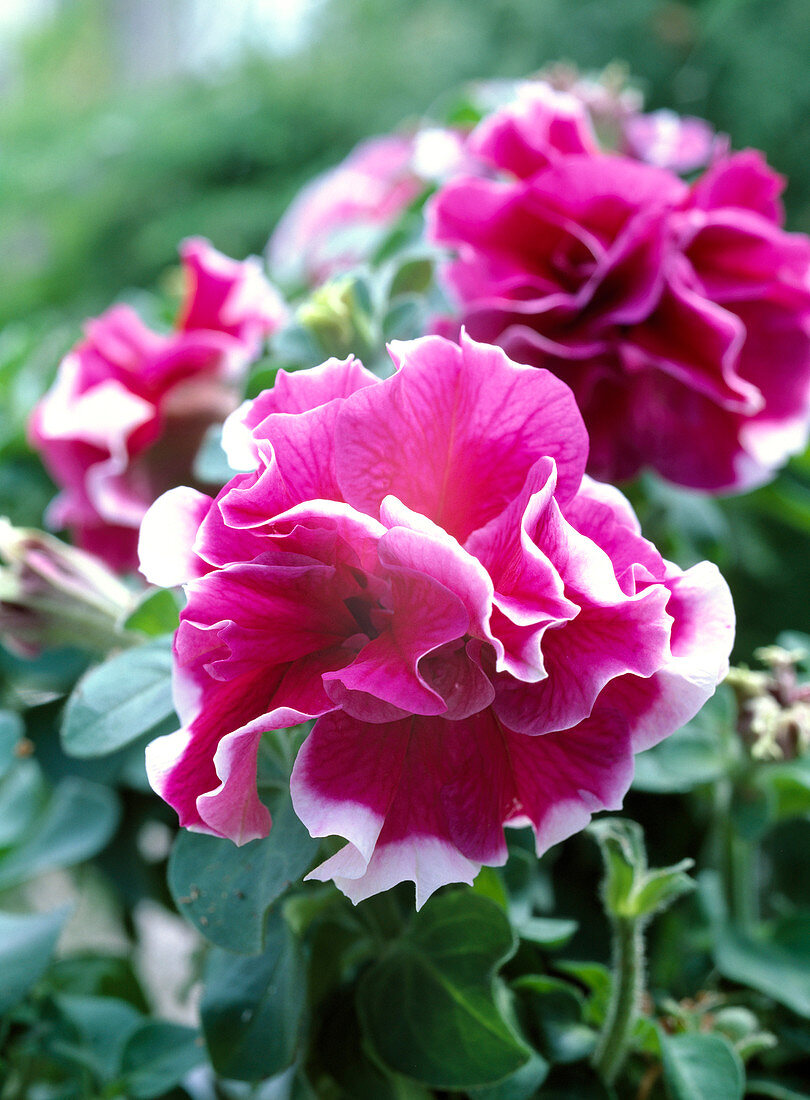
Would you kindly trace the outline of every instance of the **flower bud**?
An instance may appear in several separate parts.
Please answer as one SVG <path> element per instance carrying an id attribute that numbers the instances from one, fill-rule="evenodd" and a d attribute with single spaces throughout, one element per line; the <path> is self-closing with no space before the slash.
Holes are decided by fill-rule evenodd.
<path id="1" fill-rule="evenodd" d="M 43 648 L 64 645 L 73 645 L 87 650 L 103 652 L 126 643 L 126 635 L 120 624 L 133 607 L 134 599 L 128 589 L 94 556 L 65 544 L 58 539 L 35 529 L 15 528 L 6 517 L 0 517 L 0 639 L 13 652 L 26 657 L 36 656 Z"/>

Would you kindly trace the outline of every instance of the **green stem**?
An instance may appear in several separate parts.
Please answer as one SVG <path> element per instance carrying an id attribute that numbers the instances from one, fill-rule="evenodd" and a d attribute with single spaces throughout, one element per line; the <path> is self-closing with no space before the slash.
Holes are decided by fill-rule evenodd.
<path id="1" fill-rule="evenodd" d="M 731 808 L 734 796 L 734 781 L 730 779 L 718 786 L 716 807 L 715 812 L 719 837 L 718 851 L 726 904 L 731 922 L 741 930 L 749 930 L 759 920 L 757 872 L 759 851 L 757 841 L 740 836 L 733 820 Z"/>
<path id="2" fill-rule="evenodd" d="M 604 1026 L 597 1043 L 593 1058 L 594 1067 L 608 1085 L 613 1083 L 624 1063 L 638 1016 L 644 976 L 644 954 L 643 931 L 644 923 L 639 917 L 617 916 L 612 919 L 613 954 L 611 996 Z"/>

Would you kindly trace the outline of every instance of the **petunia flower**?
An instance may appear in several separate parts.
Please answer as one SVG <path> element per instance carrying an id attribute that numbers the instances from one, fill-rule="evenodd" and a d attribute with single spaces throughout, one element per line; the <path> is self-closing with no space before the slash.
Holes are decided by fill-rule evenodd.
<path id="1" fill-rule="evenodd" d="M 237 262 L 219 253 L 201 238 L 185 241 L 181 249 L 186 291 L 174 331 L 165 336 L 149 329 L 129 306 L 115 306 L 86 324 L 85 336 L 62 361 L 54 385 L 34 410 L 29 427 L 30 442 L 40 452 L 47 469 L 62 490 L 49 509 L 50 526 L 69 528 L 81 547 L 94 553 L 121 572 L 136 567 L 138 527 L 149 505 L 166 489 L 189 480 L 194 457 L 208 426 L 222 421 L 237 404 L 239 383 L 249 363 L 258 356 L 265 337 L 281 325 L 285 308 L 276 291 L 265 281 L 257 260 Z"/>
<path id="2" fill-rule="evenodd" d="M 243 412 L 255 444 L 256 469 L 236 475 L 214 500 L 189 488 L 172 489 L 150 509 L 141 531 L 142 570 L 156 584 L 186 583 L 188 599 L 174 643 L 176 705 L 184 727 L 148 747 L 147 770 L 154 789 L 177 810 L 182 826 L 243 842 L 265 835 L 272 824 L 255 786 L 257 752 L 263 732 L 315 720 L 291 773 L 293 807 L 313 836 L 342 836 L 347 844 L 310 875 L 333 880 L 354 902 L 406 879 L 415 881 L 417 905 L 445 882 L 471 882 L 482 864 L 502 865 L 507 855 L 503 826 L 532 826 L 539 853 L 583 827 L 596 810 L 619 807 L 633 775 L 633 753 L 653 745 L 695 714 L 725 672 L 734 628 L 730 592 L 714 566 L 704 562 L 683 573 L 641 536 L 633 511 L 618 491 L 583 476 L 588 440 L 570 389 L 548 372 L 514 364 L 499 348 L 433 336 L 390 346 L 397 373 L 381 382 L 352 359 L 291 375 L 255 403 L 263 418 Z"/>
<path id="3" fill-rule="evenodd" d="M 440 188 L 428 213 L 432 237 L 455 252 L 442 273 L 461 320 L 474 338 L 500 344 L 515 360 L 551 370 L 572 386 L 592 440 L 588 470 L 599 478 L 621 481 L 650 466 L 674 483 L 710 491 L 741 491 L 763 482 L 807 441 L 810 418 L 810 239 L 785 232 L 779 196 L 783 182 L 755 151 L 719 155 L 691 186 L 667 168 L 599 150 L 585 106 L 574 96 L 535 83 L 524 88 L 517 101 L 485 117 L 468 142 L 485 167 L 479 174 L 458 176 Z"/>

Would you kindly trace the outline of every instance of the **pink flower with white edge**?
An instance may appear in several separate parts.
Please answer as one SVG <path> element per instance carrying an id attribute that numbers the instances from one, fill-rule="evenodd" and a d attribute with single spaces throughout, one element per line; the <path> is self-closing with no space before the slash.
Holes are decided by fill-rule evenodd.
<path id="1" fill-rule="evenodd" d="M 618 491 L 583 476 L 588 440 L 570 389 L 548 372 L 515 364 L 498 348 L 433 336 L 390 346 L 397 373 L 381 382 L 352 359 L 282 378 L 272 395 L 256 399 L 266 416 L 252 427 L 258 468 L 235 476 L 214 499 L 183 487 L 169 492 L 146 514 L 141 533 L 142 569 L 154 583 L 186 582 L 188 599 L 175 640 L 175 698 L 183 729 L 152 743 L 146 754 L 150 782 L 188 828 L 243 842 L 266 835 L 272 821 L 256 790 L 256 755 L 263 732 L 316 720 L 291 773 L 293 808 L 313 836 L 342 836 L 347 844 L 309 876 L 333 880 L 354 902 L 408 879 L 415 882 L 417 906 L 444 883 L 471 882 L 482 864 L 502 865 L 507 855 L 503 826 L 532 826 L 540 852 L 583 827 L 596 810 L 619 807 L 633 775 L 633 753 L 653 745 L 696 713 L 726 671 L 734 613 L 727 587 L 714 566 L 705 562 L 683 573 L 641 536 L 633 511 Z"/>
<path id="2" fill-rule="evenodd" d="M 180 247 L 187 290 L 174 331 L 165 336 L 148 329 L 129 306 L 116 306 L 86 324 L 84 337 L 61 362 L 55 383 L 33 412 L 29 428 L 31 443 L 41 454 L 47 469 L 62 490 L 49 509 L 49 524 L 70 529 L 81 547 L 97 555 L 121 572 L 136 567 L 138 527 L 149 505 L 168 488 L 188 480 L 196 451 L 208 427 L 225 419 L 238 402 L 238 385 L 249 363 L 258 356 L 264 339 L 282 323 L 286 310 L 280 297 L 264 278 L 257 260 L 238 262 L 225 257 L 202 239 L 191 239 Z"/>
<path id="3" fill-rule="evenodd" d="M 270 240 L 268 252 L 271 269 L 281 280 L 316 286 L 370 258 L 386 234 L 431 181 L 443 178 L 461 165 L 462 139 L 456 132 L 440 128 L 426 128 L 418 132 L 378 136 L 362 142 L 339 165 L 316 178 L 301 191 L 280 221 Z"/>
<path id="4" fill-rule="evenodd" d="M 575 99 L 537 84 L 526 89 L 518 102 L 493 113 L 470 136 L 470 147 L 497 175 L 459 176 L 441 188 L 429 206 L 430 235 L 455 253 L 442 272 L 461 321 L 474 338 L 499 344 L 516 360 L 554 371 L 573 388 L 591 439 L 589 472 L 610 481 L 630 478 L 647 465 L 677 484 L 710 491 L 743 491 L 769 479 L 782 463 L 806 444 L 810 422 L 810 239 L 785 232 L 779 196 L 783 182 L 754 150 L 722 156 L 691 186 L 669 170 L 598 150 L 585 108 Z"/>

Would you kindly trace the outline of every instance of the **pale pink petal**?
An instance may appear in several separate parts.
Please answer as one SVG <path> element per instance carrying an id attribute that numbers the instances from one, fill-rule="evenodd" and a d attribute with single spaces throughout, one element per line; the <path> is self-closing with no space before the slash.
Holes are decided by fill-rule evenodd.
<path id="1" fill-rule="evenodd" d="M 210 509 L 212 502 L 210 497 L 191 488 L 182 486 L 163 494 L 149 509 L 142 520 L 139 533 L 138 550 L 141 571 L 149 583 L 165 587 L 179 585 L 207 571 L 207 566 L 194 551 L 194 545 L 199 527 Z"/>

